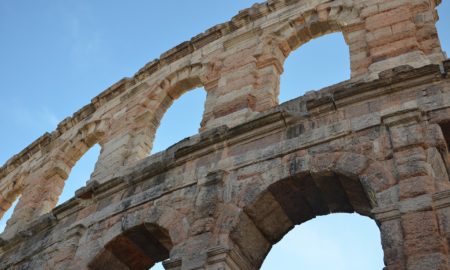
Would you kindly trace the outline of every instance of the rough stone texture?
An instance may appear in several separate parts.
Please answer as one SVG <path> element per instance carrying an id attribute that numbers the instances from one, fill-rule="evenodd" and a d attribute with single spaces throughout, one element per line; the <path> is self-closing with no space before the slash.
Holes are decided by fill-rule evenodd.
<path id="1" fill-rule="evenodd" d="M 149 63 L 132 77 L 123 79 L 96 97 L 86 106 L 62 122 L 54 132 L 46 134 L 8 161 L 0 170 L 0 216 L 22 195 L 4 233 L 0 235 L 0 269 L 146 269 L 164 259 L 165 269 L 258 269 L 272 246 L 294 226 L 318 216 L 338 212 L 356 212 L 375 220 L 381 230 L 386 269 L 448 269 L 450 232 L 450 154 L 450 100 L 449 61 L 444 61 L 435 27 L 437 1 L 338 0 L 330 1 L 269 0 L 241 12 L 229 22 L 216 26 L 162 54 L 160 59 Z M 342 32 L 350 48 L 352 80 L 305 95 L 278 106 L 279 79 L 285 60 L 292 51 L 313 38 L 335 31 Z M 160 119 L 175 99 L 197 86 L 203 86 L 208 94 L 200 133 L 179 143 L 160 153 L 147 157 Z M 97 142 L 102 148 L 95 170 L 86 186 L 77 191 L 75 197 L 62 205 L 54 207 L 72 167 L 83 154 Z"/>

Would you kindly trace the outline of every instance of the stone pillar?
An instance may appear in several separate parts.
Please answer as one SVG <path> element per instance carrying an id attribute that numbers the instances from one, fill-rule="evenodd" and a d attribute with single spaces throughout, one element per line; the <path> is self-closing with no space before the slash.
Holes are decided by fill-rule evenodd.
<path id="1" fill-rule="evenodd" d="M 434 203 L 438 217 L 439 227 L 443 235 L 445 236 L 447 243 L 450 243 L 450 190 L 449 190 L 442 192 L 438 193 L 433 196 Z"/>
<path id="2" fill-rule="evenodd" d="M 176 246 L 171 252 L 171 258 L 163 263 L 165 269 L 176 270 L 201 269 L 208 270 L 234 270 L 241 269 L 246 270 L 254 269 L 240 251 L 238 245 L 234 244 L 229 236 L 228 227 L 235 223 L 231 221 L 230 216 L 219 218 L 218 217 L 229 211 L 232 217 L 241 213 L 235 209 L 231 210 L 223 206 L 224 186 L 224 179 L 227 175 L 227 172 L 220 170 L 211 172 L 198 181 L 198 191 L 194 206 L 195 210 L 193 216 L 194 221 L 191 226 L 189 232 L 189 238 L 183 243 Z"/>
<path id="3" fill-rule="evenodd" d="M 384 262 L 386 266 L 383 270 L 389 270 L 406 269 L 406 257 L 404 251 L 404 245 L 403 232 L 401 220 L 399 211 L 394 208 L 392 209 L 385 209 L 381 210 L 375 212 L 375 218 L 380 228 L 381 236 L 381 240 L 384 253 Z"/>
<path id="4" fill-rule="evenodd" d="M 409 65 L 416 68 L 431 64 L 440 64 L 445 58 L 439 41 L 435 24 L 438 18 L 435 8 L 435 0 L 413 0 L 411 1 L 366 1 L 363 3 L 364 7 L 361 11 L 361 17 L 365 20 L 367 51 L 370 62 L 368 69 L 370 78 L 376 78 L 379 72 L 399 66 L 404 65 Z"/>
<path id="5" fill-rule="evenodd" d="M 131 142 L 132 136 L 126 132 L 122 133 L 110 138 L 101 144 L 101 151 L 93 173 L 92 172 L 91 179 L 87 182 L 97 181 L 98 183 L 102 183 L 112 178 L 119 169 L 124 166 L 129 152 L 128 146 Z"/>
<path id="6" fill-rule="evenodd" d="M 236 39 L 231 39 L 224 44 L 226 51 L 222 60 L 215 61 L 214 68 L 217 68 L 217 79 L 204 86 L 208 93 L 202 125 L 203 130 L 220 126 L 224 123 L 231 127 L 244 122 L 259 112 L 272 108 L 278 104 L 279 82 L 279 77 L 282 72 L 282 65 L 279 59 L 283 59 L 280 54 L 280 51 L 274 52 L 264 52 L 259 45 L 263 42 L 257 37 L 258 31 L 253 32 L 244 35 L 249 35 L 244 42 L 237 37 Z"/>
<path id="7" fill-rule="evenodd" d="M 351 78 L 356 80 L 363 77 L 367 76 L 368 70 L 370 63 L 368 49 L 367 51 L 366 31 L 363 24 L 351 26 L 343 28 L 343 35 L 347 44 L 349 47 L 350 60 L 351 72 Z"/>
<path id="8" fill-rule="evenodd" d="M 448 265 L 448 245 L 445 238 L 442 234 L 438 224 L 438 219 L 432 197 L 436 191 L 437 183 L 441 180 L 436 177 L 428 152 L 429 147 L 426 143 L 426 123 L 418 109 L 408 109 L 403 111 L 383 116 L 383 121 L 387 128 L 391 143 L 392 154 L 396 168 L 398 184 L 398 202 L 389 212 L 396 214 L 387 220 L 379 219 L 383 236 L 383 245 L 385 249 L 386 269 L 396 269 L 404 267 L 408 269 L 445 269 Z"/>
<path id="9" fill-rule="evenodd" d="M 51 260 L 49 261 L 49 265 L 51 262 L 51 269 L 75 269 L 76 264 L 72 261 L 75 255 L 78 248 L 84 248 L 79 246 L 79 242 L 81 237 L 85 231 L 85 227 L 82 225 L 78 225 L 71 228 L 65 233 L 64 241 L 64 245 L 59 245 L 51 250 Z"/>
<path id="10" fill-rule="evenodd" d="M 2 183 L 0 185 L 0 219 L 2 219 L 4 215 L 12 206 L 18 197 L 22 194 L 23 184 L 23 176 L 13 173 L 11 173 L 2 179 Z"/>
<path id="11" fill-rule="evenodd" d="M 127 128 L 109 137 L 101 143 L 101 151 L 93 173 L 89 182 L 96 181 L 102 183 L 111 179 L 126 165 L 130 165 L 148 156 L 149 156 L 152 142 L 155 131 L 147 124 L 146 126 L 141 126 L 133 128 Z"/>
<path id="12" fill-rule="evenodd" d="M 41 174 L 36 174 L 26 179 L 27 183 L 12 215 L 8 221 L 3 236 L 7 239 L 26 228 L 29 223 L 42 215 L 50 212 L 56 204 L 64 186 L 64 178 L 58 175 L 54 175 L 48 178 L 47 178 Z"/>
<path id="13" fill-rule="evenodd" d="M 50 212 L 56 205 L 64 187 L 64 182 L 67 178 L 71 168 L 65 163 L 56 157 L 54 157 L 47 161 L 45 167 L 33 172 L 27 177 L 24 180 L 24 186 L 22 194 L 18 202 L 10 219 L 8 220 L 4 235 L 7 238 L 11 237 L 15 234 L 25 229 L 28 224 L 42 215 Z"/>
<path id="14" fill-rule="evenodd" d="M 235 250 L 222 247 L 216 247 L 210 249 L 202 254 L 193 254 L 193 257 L 186 257 L 182 259 L 171 259 L 163 262 L 164 268 L 167 270 L 189 270 L 193 269 L 212 270 L 251 270 L 256 268 L 251 266 L 248 262 L 240 253 L 236 247 Z"/>

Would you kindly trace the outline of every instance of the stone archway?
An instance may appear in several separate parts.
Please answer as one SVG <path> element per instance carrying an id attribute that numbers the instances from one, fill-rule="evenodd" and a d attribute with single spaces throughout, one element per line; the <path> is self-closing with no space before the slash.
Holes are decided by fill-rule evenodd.
<path id="1" fill-rule="evenodd" d="M 245 191 L 251 194 L 252 199 L 246 199 L 247 202 L 239 212 L 235 225 L 230 234 L 230 238 L 239 252 L 246 260 L 248 269 L 258 269 L 261 265 L 273 245 L 282 239 L 295 225 L 299 225 L 316 217 L 336 213 L 357 213 L 375 220 L 372 210 L 378 206 L 378 200 L 375 194 L 387 188 L 394 183 L 394 178 L 377 162 L 362 155 L 351 153 L 329 153 L 292 159 L 288 175 L 268 184 L 249 188 Z"/>
<path id="2" fill-rule="evenodd" d="M 94 254 L 86 254 L 81 251 L 78 255 L 81 261 L 85 260 L 89 261 L 88 266 L 90 270 L 111 269 L 147 270 L 157 263 L 168 259 L 172 251 L 186 239 L 189 228 L 189 224 L 184 215 L 174 209 L 167 207 L 149 207 L 144 205 L 131 212 L 125 213 L 118 219 L 107 220 L 103 223 L 97 225 L 101 227 L 107 226 L 105 235 L 99 243 L 94 239 L 85 239 L 80 242 L 80 246 L 84 245 L 94 247 Z M 97 230 L 92 227 L 92 231 Z"/>
<path id="3" fill-rule="evenodd" d="M 169 258 L 169 252 L 173 246 L 168 231 L 155 224 L 145 223 L 131 228 L 125 231 L 107 243 L 103 249 L 94 259 L 89 265 L 89 270 L 98 270 L 105 269 L 118 270 L 122 269 L 139 270 L 147 270 L 152 267 L 155 263 L 162 261 Z"/>
<path id="4" fill-rule="evenodd" d="M 65 181 L 69 176 L 72 169 L 81 157 L 94 145 L 101 142 L 107 132 L 109 125 L 109 119 L 105 118 L 84 123 L 76 133 L 70 134 L 72 136 L 68 140 L 46 156 L 42 166 L 34 168 L 33 174 L 28 175 L 23 181 L 22 194 L 27 194 L 27 196 L 21 196 L 4 232 L 10 235 L 20 231 L 34 219 L 42 215 L 50 212 L 56 205 L 64 187 Z"/>
<path id="5" fill-rule="evenodd" d="M 125 154 L 126 157 L 125 164 L 130 164 L 139 160 L 144 157 L 148 156 L 152 149 L 155 135 L 163 117 L 167 111 L 177 99 L 187 92 L 199 88 L 204 87 L 205 83 L 205 78 L 207 71 L 207 65 L 197 63 L 178 68 L 166 76 L 151 85 L 140 86 L 138 91 L 147 91 L 147 93 L 137 101 L 137 105 L 127 111 L 130 115 L 129 119 L 134 128 L 135 135 L 128 144 L 127 148 L 134 149 L 139 149 L 138 155 L 134 154 L 133 155 Z"/>

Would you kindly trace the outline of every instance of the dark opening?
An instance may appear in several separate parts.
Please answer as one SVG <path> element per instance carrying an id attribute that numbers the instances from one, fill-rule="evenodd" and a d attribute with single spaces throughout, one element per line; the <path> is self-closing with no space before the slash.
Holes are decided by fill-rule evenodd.
<path id="1" fill-rule="evenodd" d="M 243 254 L 253 266 L 258 267 L 264 262 L 263 269 L 272 269 L 276 265 L 283 269 L 380 269 L 384 266 L 380 232 L 375 222 L 370 219 L 372 206 L 361 183 L 358 179 L 351 179 L 332 172 L 296 176 L 281 180 L 269 186 L 259 198 L 249 206 L 245 208 L 239 226 L 230 236 L 240 248 Z M 361 233 L 356 241 L 367 249 L 355 249 L 353 254 L 343 252 L 338 257 L 343 259 L 335 262 L 335 254 L 324 254 L 328 246 L 319 247 L 315 244 L 307 241 L 316 238 L 324 243 L 332 243 L 336 246 L 345 248 L 351 239 L 343 239 L 340 235 L 351 235 L 359 230 Z M 319 217 L 327 222 L 320 222 L 320 230 L 313 229 L 317 237 L 308 238 L 302 237 L 301 241 L 295 229 L 293 234 L 297 241 L 294 247 L 291 241 L 281 241 L 286 235 L 290 235 L 293 228 L 308 228 L 307 224 Z M 298 261 L 302 257 L 324 258 L 312 265 L 310 260 Z M 352 261 L 354 256 L 361 258 L 370 258 L 365 261 Z M 274 250 L 282 250 L 266 257 L 274 244 Z M 329 231 L 335 233 L 322 236 L 320 235 L 321 231 Z M 363 223 L 360 219 L 355 222 L 355 217 L 361 218 L 360 215 L 365 216 Z M 362 224 L 366 224 L 368 219 L 371 226 L 362 228 Z M 339 252 L 340 248 L 330 247 L 334 251 Z M 348 213 L 335 215 L 334 213 Z M 318 225 L 317 221 L 311 223 Z M 297 255 L 290 256 L 286 253 Z M 321 216 L 327 216 L 326 220 Z M 310 248 L 310 252 L 304 252 Z"/>
<path id="2" fill-rule="evenodd" d="M 445 139 L 447 147 L 447 150 L 450 151 L 450 120 L 449 122 L 445 122 L 440 124 L 441 129 Z"/>
<path id="3" fill-rule="evenodd" d="M 94 270 L 100 270 L 104 269 L 115 270 L 123 269 L 138 270 L 146 270 L 152 267 L 157 263 L 169 258 L 169 254 L 172 244 L 168 232 L 158 226 L 150 224 L 146 224 L 137 226 L 126 231 L 112 240 L 105 246 L 103 251 L 89 265 L 89 269 Z"/>

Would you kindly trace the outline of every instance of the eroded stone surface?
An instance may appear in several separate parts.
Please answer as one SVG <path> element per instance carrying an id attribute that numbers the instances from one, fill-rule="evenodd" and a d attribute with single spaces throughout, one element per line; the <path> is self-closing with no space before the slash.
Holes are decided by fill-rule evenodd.
<path id="1" fill-rule="evenodd" d="M 318 216 L 336 212 L 356 212 L 374 219 L 381 230 L 386 269 L 447 269 L 450 233 L 449 133 L 450 113 L 450 82 L 447 76 L 449 61 L 444 62 L 435 28 L 435 2 L 426 0 L 400 1 L 369 0 L 361 1 L 301 1 L 271 0 L 242 11 L 229 22 L 217 26 L 161 55 L 160 59 L 148 64 L 133 77 L 124 79 L 93 99 L 91 103 L 58 125 L 57 130 L 40 138 L 0 168 L 0 216 L 6 211 L 17 196 L 22 195 L 5 232 L 0 235 L 0 269 L 106 269 L 147 269 L 156 262 L 164 260 L 166 269 L 258 269 L 272 246 L 294 226 Z M 278 106 L 279 77 L 289 53 L 313 38 L 335 31 L 342 31 L 350 48 L 352 77 L 350 81 L 316 91 Z M 148 157 L 155 131 L 164 113 L 174 100 L 187 91 L 201 85 L 208 92 L 201 133 L 178 143 L 165 151 Z M 77 191 L 74 198 L 54 209 L 64 182 L 77 160 L 97 142 L 102 149 L 95 171 L 86 186 Z"/>

